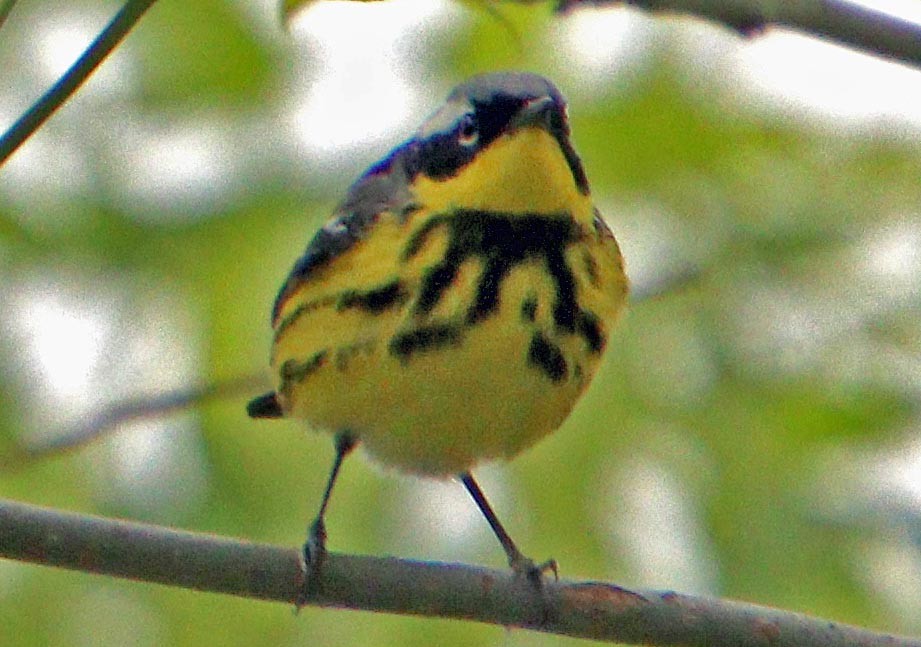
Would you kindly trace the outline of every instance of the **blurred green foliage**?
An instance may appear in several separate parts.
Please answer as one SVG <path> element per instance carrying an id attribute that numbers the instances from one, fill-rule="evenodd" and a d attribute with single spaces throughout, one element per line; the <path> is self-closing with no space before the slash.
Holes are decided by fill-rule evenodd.
<path id="1" fill-rule="evenodd" d="M 448 23 L 436 36 L 416 34 L 417 67 L 407 72 L 431 109 L 453 83 L 477 71 L 514 67 L 544 71 L 569 94 L 574 135 L 602 209 L 623 244 L 633 279 L 650 281 L 679 262 L 702 270 L 694 282 L 635 305 L 612 339 L 604 368 L 580 406 L 559 432 L 508 465 L 488 469 L 485 485 L 517 540 L 534 557 L 556 556 L 565 575 L 735 597 L 896 632 L 921 631 L 921 604 L 918 488 L 919 304 L 918 255 L 921 161 L 918 131 L 878 126 L 843 128 L 758 107 L 743 79 L 688 61 L 675 21 L 651 21 L 628 66 L 589 78 L 552 40 L 564 27 L 546 6 L 507 6 L 497 15 L 465 6 L 445 13 Z M 366 150 L 331 162 L 292 154 L 279 118 L 291 75 L 322 72 L 319 49 L 270 23 L 258 23 L 249 3 L 160 1 L 115 56 L 131 57 L 123 89 L 92 94 L 85 105 L 66 106 L 18 156 L 34 155 L 30 147 L 85 150 L 89 179 L 81 190 L 66 191 L 67 168 L 50 167 L 45 194 L 14 168 L 0 187 L 0 260 L 6 335 L 2 342 L 2 431 L 5 447 L 68 422 L 66 397 L 49 394 L 19 310 L 31 299 L 64 291 L 81 303 L 112 297 L 115 328 L 100 353 L 118 393 L 142 393 L 266 370 L 269 308 L 280 280 L 350 182 L 372 158 Z M 105 439 L 94 446 L 0 473 L 2 496 L 87 512 L 117 515 L 269 542 L 298 544 L 320 495 L 332 453 L 328 437 L 303 433 L 294 423 L 256 423 L 246 418 L 242 398 L 207 404 L 154 430 L 177 431 L 185 470 L 145 476 L 145 446 Z M 296 616 L 282 606 L 0 562 L 0 643 L 7 645 L 385 645 L 564 644 L 567 640 L 464 623 L 309 609 Z M 446 525 L 413 532 L 414 505 L 433 486 L 383 471 L 358 458 L 348 461 L 329 514 L 330 549 L 502 564 L 501 552 L 478 519 L 462 537 Z M 111 118 L 115 143 L 140 120 L 196 126 L 199 117 L 244 150 L 233 149 L 236 176 L 220 200 L 181 202 L 145 203 L 121 184 L 157 169 L 132 166 L 102 134 Z M 177 328 L 182 338 L 159 357 L 145 358 L 146 341 L 127 343 L 147 319 L 176 314 L 151 333 Z M 39 10 L 12 14 L 2 33 L 37 30 L 58 5 L 45 1 Z M 13 38 L 0 51 L 7 77 L 28 74 L 25 40 Z M 193 367 L 174 381 L 161 379 L 173 363 Z M 142 137 L 139 149 L 156 144 L 156 130 Z M 915 479 L 894 479 L 909 469 L 914 454 Z M 14 106 L 24 109 L 31 95 L 21 92 Z M 88 0 L 80 6 L 99 15 L 103 9 Z M 729 39 L 715 27 L 707 37 Z"/>

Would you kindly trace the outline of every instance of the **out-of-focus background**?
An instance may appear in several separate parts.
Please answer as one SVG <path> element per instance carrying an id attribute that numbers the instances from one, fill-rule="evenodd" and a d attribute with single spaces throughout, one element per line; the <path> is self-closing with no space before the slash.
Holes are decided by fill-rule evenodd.
<path id="1" fill-rule="evenodd" d="M 701 268 L 696 282 L 635 304 L 616 333 L 595 385 L 560 431 L 512 463 L 481 468 L 482 483 L 516 538 L 534 558 L 557 557 L 564 575 L 744 599 L 895 632 L 921 633 L 921 72 L 778 30 L 751 40 L 694 19 L 650 17 L 633 9 L 580 10 L 564 19 L 541 4 L 484 10 L 448 0 L 313 4 L 283 30 L 276 0 L 161 0 L 83 89 L 0 172 L 0 448 L 44 442 L 118 400 L 268 371 L 269 310 L 277 288 L 303 247 L 357 174 L 413 130 L 454 84 L 477 71 L 526 68 L 552 77 L 569 98 L 574 135 L 599 205 L 623 245 L 631 278 L 641 291 L 688 267 Z M 317 504 L 332 454 L 330 439 L 286 422 L 250 422 L 240 396 L 128 425 L 87 448 L 0 471 L 0 495 L 29 502 L 289 545 L 299 544 Z M 288 607 L 0 561 L 0 643 L 7 645 L 576 645 L 558 638 L 470 624 L 308 608 L 295 617 Z M 460 486 L 387 473 L 360 457 L 348 461 L 329 514 L 330 549 L 504 566 L 502 553 Z M 63 72 L 119 6 L 113 2 L 20 2 L 0 32 L 0 127 L 5 127 Z M 886 3 L 921 20 L 917 2 Z"/>

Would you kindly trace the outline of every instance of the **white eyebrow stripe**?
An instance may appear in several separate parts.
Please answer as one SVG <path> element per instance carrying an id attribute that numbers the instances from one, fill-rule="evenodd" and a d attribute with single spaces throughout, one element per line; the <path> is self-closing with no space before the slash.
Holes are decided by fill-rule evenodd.
<path id="1" fill-rule="evenodd" d="M 427 120 L 423 123 L 418 132 L 418 137 L 422 139 L 426 139 L 438 133 L 449 133 L 453 128 L 464 115 L 473 112 L 473 108 L 467 100 L 460 101 L 452 101 L 447 103 Z"/>

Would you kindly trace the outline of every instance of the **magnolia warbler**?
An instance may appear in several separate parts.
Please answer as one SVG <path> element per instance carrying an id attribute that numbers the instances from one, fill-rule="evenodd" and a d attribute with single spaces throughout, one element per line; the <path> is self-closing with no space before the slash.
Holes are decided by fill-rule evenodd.
<path id="1" fill-rule="evenodd" d="M 538 566 L 523 555 L 506 532 L 469 471 L 478 461 L 512 457 L 556 429 L 568 415 L 598 367 L 609 331 L 627 299 L 627 282 L 617 242 L 592 202 L 584 169 L 570 141 L 565 99 L 550 81 L 531 73 L 503 72 L 480 75 L 457 87 L 414 135 L 365 172 L 351 187 L 345 199 L 308 245 L 279 292 L 271 315 L 274 334 L 271 361 L 276 390 L 251 401 L 247 412 L 254 418 L 291 417 L 335 433 L 336 455 L 318 513 L 304 548 L 305 564 L 317 569 L 325 553 L 324 514 L 343 459 L 359 442 L 380 462 L 407 472 L 434 477 L 458 476 L 488 521 L 515 571 L 537 582 L 553 561 Z"/>

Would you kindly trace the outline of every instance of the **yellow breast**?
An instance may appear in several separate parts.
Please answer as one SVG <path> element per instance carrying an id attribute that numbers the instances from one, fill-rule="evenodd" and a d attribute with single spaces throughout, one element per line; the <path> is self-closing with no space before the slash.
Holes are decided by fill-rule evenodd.
<path id="1" fill-rule="evenodd" d="M 324 276 L 304 284 L 287 302 L 278 319 L 273 357 L 279 400 L 287 415 L 305 419 L 318 428 L 353 431 L 373 456 L 402 470 L 430 475 L 452 475 L 468 469 L 479 460 L 513 456 L 560 426 L 597 369 L 608 331 L 625 300 L 626 286 L 619 249 L 600 220 L 586 228 L 578 221 L 592 221 L 591 213 L 545 216 L 471 210 L 433 211 L 423 209 L 405 219 L 383 214 L 372 235 L 322 269 Z"/>

